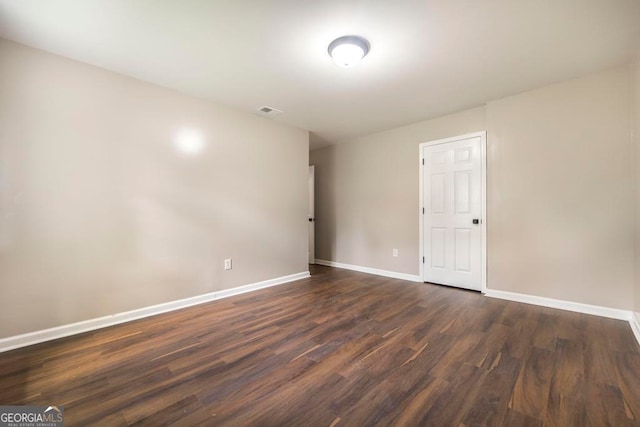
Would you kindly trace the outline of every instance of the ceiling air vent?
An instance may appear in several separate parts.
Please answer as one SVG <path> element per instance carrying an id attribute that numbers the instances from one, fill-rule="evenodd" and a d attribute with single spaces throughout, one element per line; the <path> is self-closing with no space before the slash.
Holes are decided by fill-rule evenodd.
<path id="1" fill-rule="evenodd" d="M 272 107 L 266 106 L 262 106 L 257 110 L 257 114 L 261 116 L 269 118 L 273 118 L 283 113 L 282 111 Z"/>

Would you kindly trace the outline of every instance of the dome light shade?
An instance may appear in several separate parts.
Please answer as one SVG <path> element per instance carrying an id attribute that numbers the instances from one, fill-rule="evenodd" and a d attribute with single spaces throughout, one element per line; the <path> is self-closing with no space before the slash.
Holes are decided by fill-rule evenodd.
<path id="1" fill-rule="evenodd" d="M 346 68 L 355 66 L 363 58 L 367 55 L 370 49 L 370 45 L 367 40 L 359 36 L 352 35 L 340 37 L 331 42 L 328 47 L 328 52 L 336 64 Z"/>

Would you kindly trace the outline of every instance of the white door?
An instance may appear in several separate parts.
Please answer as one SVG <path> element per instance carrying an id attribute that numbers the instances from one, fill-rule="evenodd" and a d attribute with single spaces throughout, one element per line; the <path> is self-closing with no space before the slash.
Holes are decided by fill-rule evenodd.
<path id="1" fill-rule="evenodd" d="M 315 171 L 315 166 L 309 166 L 308 184 L 309 202 L 308 232 L 309 236 L 308 243 L 308 260 L 309 264 L 315 264 L 315 205 L 314 201 Z"/>
<path id="2" fill-rule="evenodd" d="M 483 179 L 482 162 L 484 139 L 484 134 L 473 134 L 457 138 L 451 138 L 421 145 L 423 164 L 422 185 L 424 209 L 423 214 L 423 281 L 482 291 L 483 269 Z"/>

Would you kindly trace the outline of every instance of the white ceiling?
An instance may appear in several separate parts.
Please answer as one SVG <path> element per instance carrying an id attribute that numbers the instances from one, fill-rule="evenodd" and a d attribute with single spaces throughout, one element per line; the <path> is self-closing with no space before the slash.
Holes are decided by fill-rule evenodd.
<path id="1" fill-rule="evenodd" d="M 640 0 L 180 0 L 0 0 L 0 36 L 253 113 L 264 104 L 285 111 L 274 120 L 312 131 L 312 148 L 483 104 L 488 101 L 558 81 L 632 62 L 640 49 Z M 326 53 L 327 46 L 336 36 L 359 33 L 371 42 L 371 52 L 357 68 L 345 69 L 334 65 Z"/>

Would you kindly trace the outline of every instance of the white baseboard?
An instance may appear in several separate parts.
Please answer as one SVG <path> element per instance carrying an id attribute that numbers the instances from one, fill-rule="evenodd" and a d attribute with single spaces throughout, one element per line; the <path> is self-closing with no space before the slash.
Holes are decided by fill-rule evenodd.
<path id="1" fill-rule="evenodd" d="M 640 346 L 640 313 L 634 312 L 631 313 L 631 318 L 629 322 L 631 326 L 631 328 L 638 343 Z"/>
<path id="2" fill-rule="evenodd" d="M 621 320 L 631 321 L 631 312 L 627 310 L 623 310 L 574 302 L 524 294 L 495 290 L 487 289 L 485 295 L 490 297 L 519 302 L 535 305 L 559 309 Z"/>
<path id="3" fill-rule="evenodd" d="M 315 259 L 315 263 L 321 265 L 356 271 L 370 274 L 398 279 L 415 282 L 422 282 L 421 276 L 389 271 L 366 267 L 318 259 Z"/>
<path id="4" fill-rule="evenodd" d="M 299 273 L 259 282 L 226 290 L 218 291 L 183 299 L 146 307 L 130 311 L 88 320 L 52 328 L 0 339 L 0 353 L 27 346 L 103 328 L 200 304 L 298 280 L 310 277 L 309 271 Z M 629 311 L 523 294 L 487 289 L 485 295 L 490 297 L 582 313 L 629 321 L 632 331 L 640 346 L 640 314 Z M 423 282 L 419 276 L 323 260 L 315 259 L 316 264 L 361 272 L 415 282 Z"/>
<path id="5" fill-rule="evenodd" d="M 256 290 L 286 283 L 310 277 L 310 273 L 307 271 L 299 273 L 259 282 L 230 289 L 213 292 L 183 299 L 146 307 L 116 314 L 60 326 L 52 328 L 0 339 L 0 353 L 19 348 L 103 328 L 143 318 L 192 306 Z"/>

